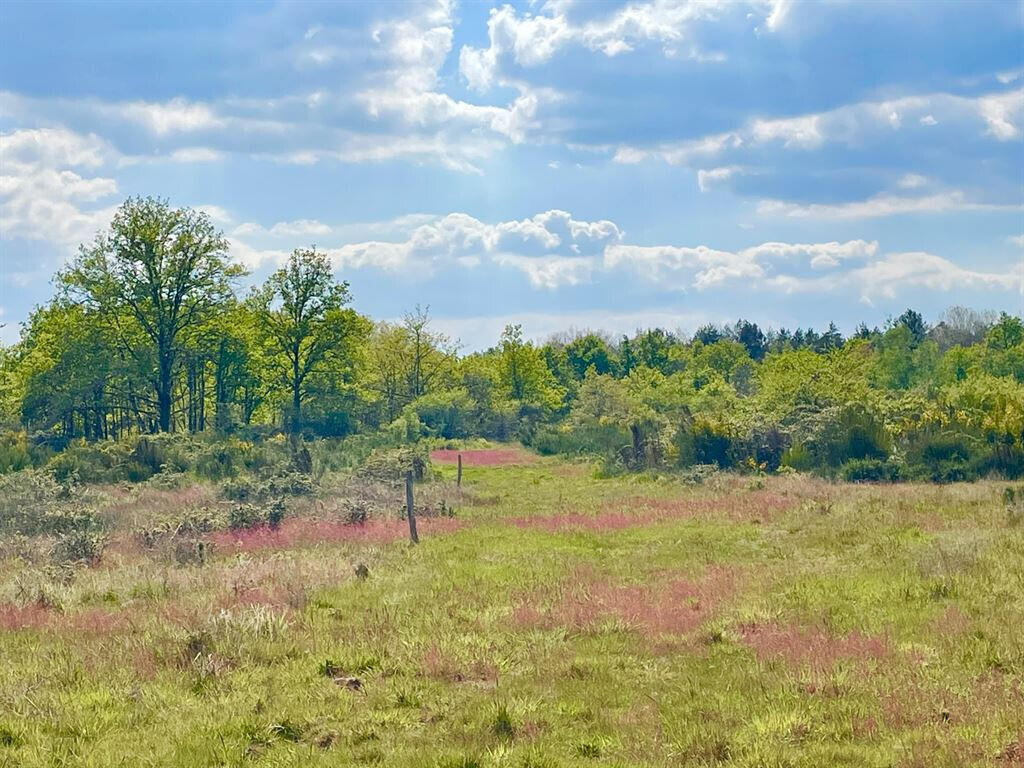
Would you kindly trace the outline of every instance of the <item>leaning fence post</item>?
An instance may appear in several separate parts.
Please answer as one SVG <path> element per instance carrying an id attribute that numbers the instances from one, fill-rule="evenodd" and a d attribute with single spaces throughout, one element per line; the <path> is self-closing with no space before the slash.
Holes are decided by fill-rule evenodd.
<path id="1" fill-rule="evenodd" d="M 461 487 L 462 471 L 462 456 L 460 452 L 457 456 L 457 487 Z"/>
<path id="2" fill-rule="evenodd" d="M 410 534 L 410 538 L 413 544 L 418 544 L 418 537 L 415 518 L 413 491 L 413 474 L 411 470 L 406 473 L 406 508 Z"/>

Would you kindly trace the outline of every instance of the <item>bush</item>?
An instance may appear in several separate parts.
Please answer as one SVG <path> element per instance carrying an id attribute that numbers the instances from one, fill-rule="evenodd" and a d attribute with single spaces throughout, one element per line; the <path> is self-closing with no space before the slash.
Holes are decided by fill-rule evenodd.
<path id="1" fill-rule="evenodd" d="M 25 433 L 21 432 L 5 432 L 0 434 L 0 474 L 28 468 L 33 465 L 32 456 L 30 452 Z"/>
<path id="2" fill-rule="evenodd" d="M 851 482 L 893 482 L 899 479 L 899 470 L 898 465 L 891 461 L 872 458 L 865 459 L 852 459 L 846 462 L 840 469 L 840 476 L 845 480 Z"/>
<path id="3" fill-rule="evenodd" d="M 571 454 L 577 454 L 582 452 L 581 447 L 578 442 L 570 432 L 562 427 L 541 427 L 535 435 L 530 445 L 536 451 L 542 455 Z"/>
<path id="4" fill-rule="evenodd" d="M 0 476 L 0 532 L 27 536 L 42 535 L 68 535 L 76 533 L 99 532 L 103 527 L 95 512 L 91 508 L 92 499 L 81 493 L 74 485 L 61 485 L 45 472 L 25 470 L 21 472 Z"/>
<path id="5" fill-rule="evenodd" d="M 714 464 L 723 469 L 731 467 L 733 463 L 730 438 L 724 430 L 709 424 L 699 424 L 694 426 L 693 437 L 693 464 Z"/>
<path id="6" fill-rule="evenodd" d="M 265 521 L 265 515 L 261 507 L 257 505 L 248 503 L 234 505 L 229 515 L 229 528 L 232 530 L 241 530 L 251 528 L 261 524 Z"/>
<path id="7" fill-rule="evenodd" d="M 793 443 L 787 450 L 783 452 L 781 459 L 781 466 L 786 467 L 799 472 L 808 472 L 814 469 L 816 465 L 814 458 L 810 450 L 802 443 Z"/>
<path id="8" fill-rule="evenodd" d="M 931 429 L 924 429 L 912 436 L 907 452 L 907 462 L 909 473 L 913 478 L 938 483 L 962 482 L 978 479 L 977 459 L 981 457 L 972 455 L 981 445 L 964 433 Z M 972 449 L 972 443 L 977 446 Z"/>
<path id="9" fill-rule="evenodd" d="M 221 495 L 226 499 L 243 502 L 261 502 L 269 499 L 287 496 L 302 496 L 311 495 L 315 489 L 314 481 L 308 475 L 287 470 L 263 479 L 239 479 L 226 482 L 221 488 Z"/>
<path id="10" fill-rule="evenodd" d="M 415 414 L 424 435 L 446 439 L 453 439 L 465 437 L 470 433 L 474 404 L 465 389 L 457 389 L 448 391 L 440 391 L 422 396 L 412 403 L 409 407 Z"/>
<path id="11" fill-rule="evenodd" d="M 84 531 L 77 531 L 59 537 L 51 549 L 51 560 L 56 564 L 91 564 L 99 561 L 105 545 L 105 540 L 103 536 L 97 533 Z"/>

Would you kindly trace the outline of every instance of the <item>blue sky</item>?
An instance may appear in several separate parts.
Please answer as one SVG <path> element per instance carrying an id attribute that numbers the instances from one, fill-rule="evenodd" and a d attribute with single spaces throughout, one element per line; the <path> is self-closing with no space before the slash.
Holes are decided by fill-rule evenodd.
<path id="1" fill-rule="evenodd" d="M 1008 2 L 801 2 L 797 0 L 473 3 L 415 3 L 5 3 L 0 6 L 0 318 L 0 340 L 12 342 L 32 307 L 49 299 L 52 273 L 108 222 L 112 210 L 129 195 L 150 194 L 205 209 L 230 238 L 233 254 L 261 280 L 292 248 L 317 244 L 351 285 L 357 308 L 378 318 L 396 318 L 416 304 L 429 304 L 438 325 L 472 349 L 490 345 L 505 322 L 516 321 L 535 339 L 571 327 L 623 332 L 655 324 L 685 330 L 742 317 L 770 326 L 879 324 L 911 305 L 933 320 L 951 304 L 1024 313 L 1024 3 Z"/>

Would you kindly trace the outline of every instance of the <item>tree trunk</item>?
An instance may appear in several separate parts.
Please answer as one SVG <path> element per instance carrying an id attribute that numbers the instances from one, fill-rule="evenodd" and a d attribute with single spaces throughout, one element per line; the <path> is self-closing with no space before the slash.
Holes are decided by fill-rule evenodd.
<path id="1" fill-rule="evenodd" d="M 157 392 L 158 418 L 158 429 L 162 432 L 171 432 L 171 412 L 172 400 L 169 381 L 165 386 L 162 382 L 160 387 Z"/>

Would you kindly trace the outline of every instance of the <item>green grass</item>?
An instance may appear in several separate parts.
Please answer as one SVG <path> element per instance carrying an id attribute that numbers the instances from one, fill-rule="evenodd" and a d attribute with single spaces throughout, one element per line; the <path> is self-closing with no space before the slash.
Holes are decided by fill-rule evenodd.
<path id="1" fill-rule="evenodd" d="M 1024 528 L 1007 519 L 999 483 L 950 486 L 843 486 L 800 477 L 719 477 L 699 487 L 644 476 L 598 479 L 587 465 L 545 459 L 523 466 L 467 467 L 455 532 L 422 534 L 421 545 L 332 543 L 240 554 L 218 551 L 203 565 L 179 565 L 116 543 L 98 565 L 79 570 L 68 583 L 41 565 L 10 556 L 0 564 L 0 766 L 680 766 L 1010 766 L 1024 756 Z M 60 609 L 32 607 L 42 591 Z M 366 580 L 353 575 L 358 562 L 370 568 Z M 442 482 L 454 478 L 454 467 L 439 467 Z"/>

